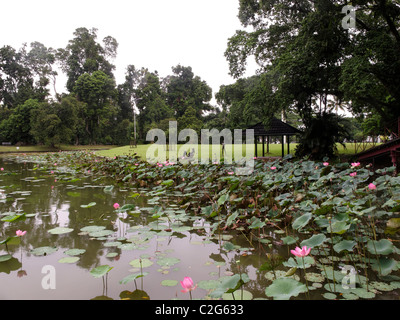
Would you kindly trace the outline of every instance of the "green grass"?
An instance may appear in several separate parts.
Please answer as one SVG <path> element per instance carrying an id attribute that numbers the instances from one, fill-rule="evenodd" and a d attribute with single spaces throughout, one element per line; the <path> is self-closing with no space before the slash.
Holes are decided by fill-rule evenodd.
<path id="1" fill-rule="evenodd" d="M 122 155 L 132 155 L 135 153 L 142 159 L 146 159 L 146 155 L 148 148 L 152 145 L 146 144 L 148 145 L 138 145 L 135 149 L 128 146 L 119 147 L 107 150 L 98 151 L 95 153 L 101 156 L 112 157 Z M 340 144 L 337 146 L 339 154 L 343 154 L 350 155 L 355 154 L 355 145 L 352 143 L 347 143 L 345 148 Z M 267 157 L 280 157 L 282 154 L 282 146 L 279 144 L 271 144 L 269 149 L 270 153 L 264 155 Z M 188 151 L 189 153 L 194 145 L 178 145 L 178 152 Z M 290 152 L 294 154 L 297 144 L 293 143 L 290 146 Z M 262 156 L 262 145 L 258 145 L 258 157 Z M 209 154 L 210 156 L 215 154 L 212 150 L 210 145 Z M 199 150 L 196 157 L 201 157 L 201 150 L 199 146 Z M 222 147 L 220 147 L 219 150 L 221 159 L 222 157 Z M 168 151 L 166 151 L 166 159 L 170 158 L 169 157 Z M 227 145 L 226 147 L 226 151 L 229 152 L 229 147 L 232 147 Z M 287 145 L 285 145 L 285 156 L 287 153 Z M 266 151 L 266 145 L 265 147 L 265 153 Z M 244 151 L 242 155 L 245 155 Z"/>
<path id="2" fill-rule="evenodd" d="M 35 145 L 37 146 L 20 146 L 17 150 L 17 146 L 0 146 L 0 153 L 15 153 L 38 152 L 58 152 L 59 150 L 64 151 L 87 150 L 97 150 L 112 149 L 116 147 L 116 146 L 103 145 L 89 146 L 83 146 L 65 145 L 61 145 L 58 147 L 53 148 L 46 146 L 41 146 Z"/>

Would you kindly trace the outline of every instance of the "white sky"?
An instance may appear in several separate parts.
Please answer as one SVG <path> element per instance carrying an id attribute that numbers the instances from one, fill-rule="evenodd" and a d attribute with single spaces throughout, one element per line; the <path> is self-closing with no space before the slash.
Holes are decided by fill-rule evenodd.
<path id="1" fill-rule="evenodd" d="M 1 6 L 2 16 L 0 20 L 0 46 L 9 45 L 18 50 L 25 43 L 36 41 L 43 43 L 47 47 L 58 48 L 65 47 L 73 37 L 73 33 L 78 27 L 97 28 L 98 42 L 108 35 L 114 37 L 119 44 L 117 59 L 113 62 L 116 66 L 115 73 L 117 84 L 123 83 L 126 67 L 131 63 L 137 68 L 145 67 L 152 71 L 157 70 L 162 78 L 173 73 L 171 68 L 179 64 L 192 67 L 194 74 L 200 76 L 213 90 L 213 96 L 219 89 L 220 85 L 233 83 L 235 80 L 230 77 L 228 65 L 224 53 L 227 47 L 228 38 L 234 35 L 235 31 L 242 28 L 237 17 L 239 4 L 239 0 L 123 0 L 106 1 L 102 0 L 71 0 L 67 1 L 53 0 L 16 0 L 12 1 L 2 1 Z M 64 88 L 65 80 L 60 76 L 58 80 L 58 93 L 67 92 Z M 246 76 L 254 75 L 255 64 L 250 62 L 249 70 Z"/>

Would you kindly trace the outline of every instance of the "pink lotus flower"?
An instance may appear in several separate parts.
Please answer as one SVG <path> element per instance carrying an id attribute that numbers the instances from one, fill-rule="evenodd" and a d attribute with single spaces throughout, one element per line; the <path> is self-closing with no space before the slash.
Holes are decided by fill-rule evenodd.
<path id="1" fill-rule="evenodd" d="M 355 167 L 360 166 L 360 162 L 355 162 L 350 164 L 352 165 L 350 166 Z"/>
<path id="2" fill-rule="evenodd" d="M 368 186 L 369 189 L 371 190 L 375 190 L 376 189 L 376 185 L 375 185 L 372 183 L 371 182 Z"/>
<path id="3" fill-rule="evenodd" d="M 117 203 L 114 203 L 113 207 L 115 208 L 113 209 L 117 209 L 121 206 Z"/>
<path id="4" fill-rule="evenodd" d="M 328 162 L 324 162 L 323 165 L 325 166 L 329 166 L 329 163 Z"/>
<path id="5" fill-rule="evenodd" d="M 295 250 L 291 250 L 291 253 L 294 255 L 298 257 L 304 257 L 308 255 L 310 253 L 311 249 L 312 248 L 308 248 L 305 246 L 300 249 L 299 247 L 296 247 Z"/>
<path id="6" fill-rule="evenodd" d="M 228 175 L 233 175 L 234 174 L 233 170 L 232 172 L 227 172 Z"/>
<path id="7" fill-rule="evenodd" d="M 194 285 L 193 281 L 191 277 L 184 277 L 183 281 L 180 281 L 181 285 L 183 289 L 183 290 L 180 291 L 184 293 L 189 292 L 197 288 L 197 285 Z"/>
<path id="8" fill-rule="evenodd" d="M 274 167 L 269 168 L 272 170 L 276 170 L 276 169 L 275 165 Z"/>
<path id="9" fill-rule="evenodd" d="M 17 229 L 16 234 L 17 237 L 21 237 L 25 235 L 27 231 L 24 231 L 18 230 Z"/>
<path id="10" fill-rule="evenodd" d="M 357 172 L 352 172 L 354 173 L 350 173 L 351 178 L 352 177 L 355 177 L 357 174 Z"/>
<path id="11" fill-rule="evenodd" d="M 0 168 L 1 171 L 4 171 L 4 168 Z"/>

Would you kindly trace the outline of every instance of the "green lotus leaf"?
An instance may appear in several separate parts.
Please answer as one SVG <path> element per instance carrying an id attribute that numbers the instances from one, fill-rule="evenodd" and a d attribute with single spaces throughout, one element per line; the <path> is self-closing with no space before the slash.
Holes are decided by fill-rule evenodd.
<path id="1" fill-rule="evenodd" d="M 57 261 L 60 263 L 74 263 L 76 262 L 81 258 L 77 257 L 64 257 L 60 259 Z"/>
<path id="2" fill-rule="evenodd" d="M 110 235 L 114 233 L 114 231 L 110 230 L 99 230 L 101 231 L 90 232 L 89 235 L 90 237 L 94 237 L 96 238 L 101 237 L 105 237 Z"/>
<path id="3" fill-rule="evenodd" d="M 346 232 L 350 227 L 351 226 L 349 223 L 348 225 L 346 221 L 334 221 L 334 222 L 330 224 L 327 228 L 328 233 L 329 232 L 332 232 L 338 234 L 342 234 Z"/>
<path id="4" fill-rule="evenodd" d="M 7 254 L 3 255 L 1 255 L 0 258 L 0 262 L 4 262 L 9 260 L 13 257 L 11 255 Z"/>
<path id="5" fill-rule="evenodd" d="M 369 240 L 367 244 L 367 247 L 370 253 L 375 254 L 387 255 L 393 253 L 393 251 L 394 247 L 392 242 L 386 239 L 382 239 L 378 241 L 374 240 Z"/>
<path id="6" fill-rule="evenodd" d="M 295 280 L 288 278 L 279 278 L 274 280 L 272 284 L 265 289 L 265 294 L 269 297 L 273 297 L 274 300 L 288 300 L 292 297 L 297 297 L 301 293 L 307 292 L 307 286 Z"/>
<path id="7" fill-rule="evenodd" d="M 45 256 L 53 253 L 57 251 L 58 249 L 55 247 L 44 246 L 42 247 L 35 248 L 30 251 L 33 255 L 38 256 Z"/>
<path id="8" fill-rule="evenodd" d="M 371 265 L 372 269 L 382 276 L 389 275 L 393 270 L 397 270 L 398 268 L 398 261 L 395 260 L 390 258 L 384 257 L 380 257 L 379 259 L 370 261 L 373 263 Z"/>
<path id="9" fill-rule="evenodd" d="M 253 298 L 253 294 L 250 292 L 246 290 L 237 290 L 232 293 L 225 293 L 222 295 L 222 299 L 225 300 L 252 300 Z"/>
<path id="10" fill-rule="evenodd" d="M 298 230 L 300 230 L 308 224 L 312 217 L 312 213 L 306 213 L 304 214 L 293 221 L 292 225 L 293 229 Z"/>
<path id="11" fill-rule="evenodd" d="M 317 247 L 323 243 L 327 240 L 325 235 L 323 234 L 317 234 L 315 235 L 314 235 L 310 238 L 306 240 L 303 240 L 300 245 L 301 247 L 305 246 L 313 248 L 313 247 Z"/>
<path id="12" fill-rule="evenodd" d="M 169 267 L 174 265 L 180 262 L 181 260 L 177 258 L 171 257 L 165 257 L 167 258 L 162 258 L 158 260 L 157 259 L 157 264 L 161 266 Z"/>
<path id="13" fill-rule="evenodd" d="M 134 273 L 127 276 L 123 278 L 120 282 L 120 284 L 126 284 L 137 279 L 145 276 L 149 274 L 150 273 L 144 272 L 142 273 Z"/>
<path id="14" fill-rule="evenodd" d="M 48 230 L 49 233 L 56 235 L 64 234 L 72 232 L 74 229 L 71 228 L 58 227 Z"/>
<path id="15" fill-rule="evenodd" d="M 109 271 L 114 268 L 107 265 L 101 265 L 103 266 L 99 266 L 91 270 L 90 273 L 93 277 L 98 278 L 103 276 L 109 272 Z"/>
<path id="16" fill-rule="evenodd" d="M 92 225 L 94 226 L 89 226 L 81 228 L 80 231 L 85 232 L 94 232 L 103 230 L 107 227 L 103 226 L 98 226 Z"/>
<path id="17" fill-rule="evenodd" d="M 135 259 L 129 262 L 130 265 L 137 268 L 145 268 L 150 266 L 153 265 L 153 262 L 150 260 L 146 258 L 142 259 Z"/>
<path id="18" fill-rule="evenodd" d="M 70 249 L 64 252 L 67 255 L 71 256 L 75 256 L 80 255 L 86 252 L 86 250 L 84 249 Z"/>
<path id="19" fill-rule="evenodd" d="M 199 281 L 197 285 L 198 285 L 199 288 L 206 290 L 210 290 L 214 289 L 218 287 L 220 283 L 220 281 L 216 280 L 201 280 L 203 281 Z"/>
<path id="20" fill-rule="evenodd" d="M 349 240 L 342 240 L 342 241 L 334 245 L 333 248 L 337 253 L 339 253 L 345 250 L 348 251 L 353 251 L 354 246 L 357 244 L 355 241 Z"/>
<path id="21" fill-rule="evenodd" d="M 162 286 L 171 287 L 175 286 L 179 283 L 178 282 L 177 280 L 163 280 L 161 283 Z"/>
<path id="22" fill-rule="evenodd" d="M 96 205 L 96 202 L 92 202 L 86 205 L 82 205 L 79 207 L 84 208 L 90 208 Z"/>

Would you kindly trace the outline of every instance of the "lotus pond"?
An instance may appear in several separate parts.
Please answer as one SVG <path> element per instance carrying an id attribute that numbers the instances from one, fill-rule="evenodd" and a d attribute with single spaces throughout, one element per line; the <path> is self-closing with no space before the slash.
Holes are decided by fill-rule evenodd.
<path id="1" fill-rule="evenodd" d="M 374 170 L 355 163 L 328 164 L 306 160 L 294 161 L 289 157 L 271 163 L 256 161 L 254 172 L 247 176 L 235 176 L 233 166 L 221 164 L 200 165 L 167 163 L 152 165 L 129 155 L 112 159 L 99 157 L 94 152 L 54 152 L 42 155 L 8 155 L 0 158 L 0 210 L 1 217 L 0 260 L 0 299 L 132 299 L 136 300 L 207 299 L 397 299 L 400 291 L 399 244 L 400 179 L 393 168 Z M 182 291 L 180 281 L 190 276 L 197 287 L 189 293 Z M 293 254 L 295 247 L 308 248 L 302 256 Z"/>

